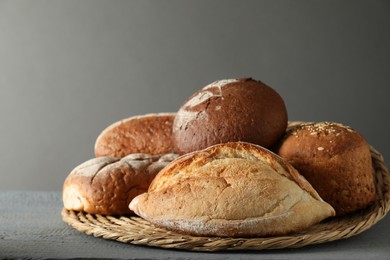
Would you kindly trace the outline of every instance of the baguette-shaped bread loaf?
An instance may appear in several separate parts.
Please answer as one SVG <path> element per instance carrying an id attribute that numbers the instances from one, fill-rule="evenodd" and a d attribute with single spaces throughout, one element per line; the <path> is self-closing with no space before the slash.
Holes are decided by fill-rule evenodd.
<path id="1" fill-rule="evenodd" d="M 128 214 L 132 213 L 128 207 L 128 205 L 133 198 L 147 190 L 151 182 L 158 172 L 178 155 L 172 154 L 158 155 L 140 154 L 131 154 L 121 159 L 113 157 L 102 157 L 94 158 L 83 163 L 78 166 L 69 174 L 64 183 L 63 190 L 63 199 L 64 207 L 69 210 L 84 211 L 88 213 L 112 215 L 121 214 Z"/>
<path id="2" fill-rule="evenodd" d="M 306 228 L 326 218 L 335 214 L 334 209 L 320 198 L 316 192 L 311 186 L 293 167 L 271 152 L 259 146 L 242 142 L 234 142 L 215 145 L 200 151 L 187 154 L 173 161 L 158 174 L 149 187 L 148 192 L 138 196 L 131 202 L 130 207 L 135 213 L 157 226 L 189 234 L 204 236 L 264 236 L 285 234 Z"/>
<path id="3" fill-rule="evenodd" d="M 172 126 L 175 115 L 175 113 L 158 113 L 154 114 L 148 114 L 135 116 L 121 120 L 110 125 L 103 130 L 96 140 L 94 149 L 96 157 L 104 156 L 117 157 L 123 157 L 129 154 L 137 153 L 154 154 L 152 155 L 159 154 L 172 153 L 174 149 L 172 138 Z"/>

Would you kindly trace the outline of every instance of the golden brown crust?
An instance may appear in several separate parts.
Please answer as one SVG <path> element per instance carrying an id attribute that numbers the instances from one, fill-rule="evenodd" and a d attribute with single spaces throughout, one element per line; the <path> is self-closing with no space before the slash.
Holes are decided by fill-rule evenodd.
<path id="1" fill-rule="evenodd" d="M 236 79 L 222 80 L 214 82 L 195 93 L 185 101 L 177 113 L 173 125 L 173 140 L 177 154 L 183 154 L 198 150 L 204 149 L 215 144 L 238 141 L 244 141 L 260 145 L 267 148 L 275 144 L 283 135 L 286 129 L 287 123 L 287 111 L 283 100 L 277 92 L 262 82 L 249 78 L 245 79 Z"/>
<path id="2" fill-rule="evenodd" d="M 204 150 L 187 154 L 173 161 L 158 174 L 150 186 L 147 193 L 139 195 L 131 202 L 130 207 L 135 213 L 156 225 L 181 232 L 198 235 L 223 236 L 256 236 L 279 235 L 300 230 L 320 221 L 325 218 L 333 215 L 334 211 L 331 206 L 321 200 L 317 193 L 303 177 L 298 174 L 296 170 L 276 155 L 259 146 L 242 142 L 215 145 Z"/>
<path id="3" fill-rule="evenodd" d="M 158 154 L 172 153 L 174 149 L 172 141 L 172 126 L 175 114 L 173 113 L 159 113 L 157 114 L 149 114 L 127 118 L 112 124 L 105 129 L 98 137 L 95 143 L 95 153 L 96 157 L 104 156 L 117 157 L 123 157 L 129 154 L 135 153 Z"/>
<path id="4" fill-rule="evenodd" d="M 317 191 L 321 197 L 335 208 L 337 215 L 344 215 L 365 207 L 374 201 L 376 196 L 373 171 L 370 151 L 369 146 L 365 140 L 361 135 L 351 128 L 338 123 L 328 122 L 313 123 L 315 122 L 295 126 L 291 128 L 283 139 L 277 150 L 277 153 L 291 163 L 312 185 Z"/>
<path id="5" fill-rule="evenodd" d="M 83 163 L 78 166 L 69 174 L 64 183 L 63 192 L 63 197 L 64 207 L 70 210 L 83 211 L 93 214 L 103 214 L 107 215 L 126 214 L 133 213 L 127 206 L 134 197 L 144 192 L 148 189 L 149 185 L 157 173 L 178 155 L 174 154 L 157 155 L 139 154 L 131 154 L 121 159 L 113 157 L 102 157 L 94 158 Z"/>

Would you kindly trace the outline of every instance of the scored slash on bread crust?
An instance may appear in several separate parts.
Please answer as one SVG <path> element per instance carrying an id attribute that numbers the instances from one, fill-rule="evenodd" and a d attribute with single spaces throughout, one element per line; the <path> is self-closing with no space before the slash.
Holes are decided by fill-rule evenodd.
<path id="1" fill-rule="evenodd" d="M 97 138 L 94 146 L 95 154 L 98 157 L 102 156 L 121 157 L 134 153 L 159 154 L 172 153 L 174 149 L 172 141 L 172 126 L 175 115 L 175 113 L 152 113 L 143 115 L 135 116 L 121 120 L 112 124 L 103 130 Z"/>
<path id="2" fill-rule="evenodd" d="M 214 145 L 204 150 L 187 154 L 173 161 L 158 174 L 151 184 L 147 192 L 136 197 L 130 204 L 130 208 L 138 215 L 158 226 L 188 234 L 211 236 L 261 236 L 286 234 L 306 228 L 334 214 L 333 208 L 319 197 L 317 193 L 310 185 L 293 167 L 271 152 L 259 146 L 242 142 L 236 142 Z"/>

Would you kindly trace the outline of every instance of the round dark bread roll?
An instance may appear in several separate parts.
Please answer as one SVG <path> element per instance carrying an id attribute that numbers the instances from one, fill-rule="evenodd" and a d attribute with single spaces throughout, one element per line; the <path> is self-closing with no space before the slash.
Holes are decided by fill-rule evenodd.
<path id="1" fill-rule="evenodd" d="M 64 183 L 63 190 L 63 199 L 64 207 L 69 210 L 82 211 L 93 214 L 117 215 L 118 214 L 131 214 L 132 212 L 128 207 L 131 200 L 136 196 L 146 191 L 157 173 L 178 156 L 175 154 L 156 155 L 140 154 L 131 154 L 121 159 L 112 157 L 100 157 L 91 159 L 79 165 L 69 174 Z"/>
<path id="2" fill-rule="evenodd" d="M 116 122 L 104 129 L 95 142 L 95 153 L 96 157 L 104 156 L 117 157 L 123 157 L 129 154 L 137 153 L 156 154 L 163 154 L 173 152 L 172 133 L 172 126 L 175 114 L 173 113 L 159 113 L 155 114 L 150 114 L 135 116 Z"/>
<path id="3" fill-rule="evenodd" d="M 249 78 L 244 79 L 232 79 L 216 81 L 212 83 L 195 93 L 187 99 L 176 114 L 173 124 L 173 141 L 176 153 L 183 154 L 198 150 L 204 149 L 215 144 L 238 141 L 243 141 L 259 145 L 268 148 L 275 144 L 284 135 L 287 125 L 287 111 L 283 100 L 277 92 L 263 83 Z"/>
<path id="4" fill-rule="evenodd" d="M 364 138 L 357 132 L 351 128 L 338 123 L 328 122 L 321 122 L 317 123 L 308 123 L 294 126 L 289 129 L 276 151 L 278 155 L 285 159 L 295 167 L 311 184 L 325 201 L 334 207 L 338 216 L 344 215 L 366 207 L 372 203 L 376 197 L 373 168 L 371 158 L 370 147 Z"/>

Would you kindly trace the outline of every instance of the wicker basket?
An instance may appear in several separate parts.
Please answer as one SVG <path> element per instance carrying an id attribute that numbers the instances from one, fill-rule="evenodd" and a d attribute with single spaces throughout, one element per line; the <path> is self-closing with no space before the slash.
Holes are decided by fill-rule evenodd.
<path id="1" fill-rule="evenodd" d="M 137 244 L 165 248 L 169 248 L 199 251 L 240 250 L 259 250 L 303 247 L 307 245 L 323 243 L 346 238 L 356 235 L 370 228 L 383 218 L 390 209 L 390 177 L 382 156 L 378 151 L 371 147 L 371 153 L 376 175 L 376 186 L 378 197 L 374 204 L 365 209 L 346 216 L 332 218 L 324 221 L 301 232 L 283 236 L 271 237 L 237 238 L 201 237 L 186 235 L 155 227 L 145 220 L 139 217 L 131 216 L 108 216 L 88 214 L 83 212 L 78 212 L 62 209 L 62 216 L 63 220 L 76 229 L 87 234 L 106 239 L 115 240 L 125 243 Z"/>

